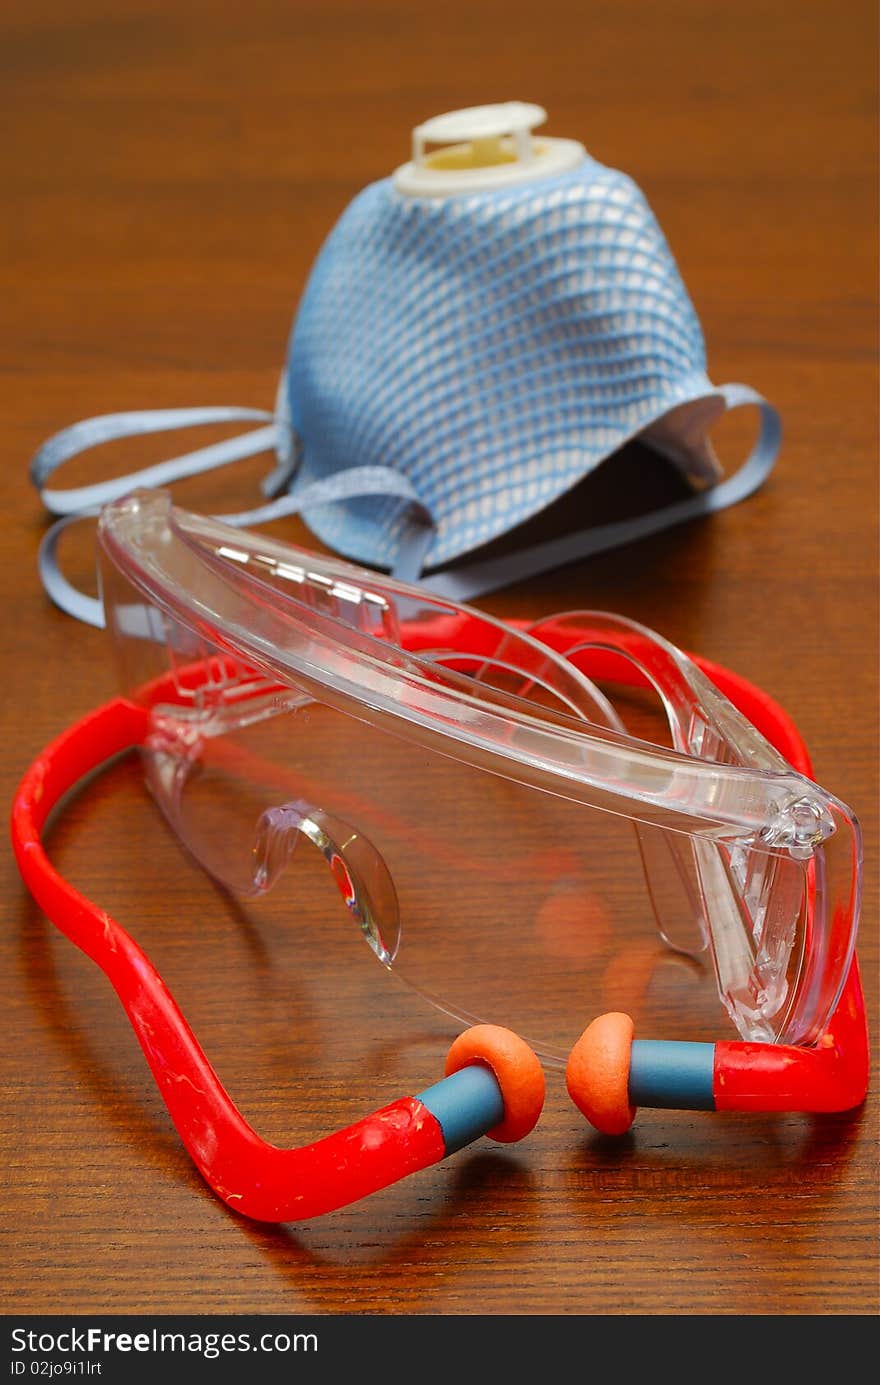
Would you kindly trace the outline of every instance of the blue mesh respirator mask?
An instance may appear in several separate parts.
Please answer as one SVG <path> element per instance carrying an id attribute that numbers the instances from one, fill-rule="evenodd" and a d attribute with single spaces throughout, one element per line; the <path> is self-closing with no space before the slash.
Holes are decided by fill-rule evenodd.
<path id="1" fill-rule="evenodd" d="M 781 436 L 776 410 L 746 385 L 715 386 L 708 377 L 701 327 L 665 238 L 642 192 L 627 175 L 597 163 L 577 141 L 532 137 L 546 113 L 536 106 L 508 102 L 440 116 L 414 130 L 412 161 L 362 191 L 342 214 L 317 257 L 296 315 L 274 413 L 246 408 L 199 408 L 122 413 L 80 422 L 49 439 L 34 456 L 30 473 L 49 511 L 62 518 L 47 532 L 40 553 L 41 577 L 57 605 L 94 624 L 104 623 L 100 604 L 74 590 L 58 570 L 55 547 L 65 523 L 138 486 L 158 486 L 264 451 L 275 451 L 276 467 L 263 483 L 264 503 L 225 519 L 249 527 L 297 512 L 320 540 L 338 553 L 460 600 L 733 504 L 761 485 L 775 461 Z M 476 552 L 555 502 L 627 442 L 636 438 L 675 463 L 693 487 L 688 497 L 632 519 L 585 528 L 496 557 Z M 113 481 L 64 491 L 46 486 L 57 466 L 90 446 L 126 436 L 236 420 L 260 423 L 259 428 Z M 724 480 L 707 433 L 726 408 L 756 404 L 761 421 L 757 444 L 740 470 Z"/>

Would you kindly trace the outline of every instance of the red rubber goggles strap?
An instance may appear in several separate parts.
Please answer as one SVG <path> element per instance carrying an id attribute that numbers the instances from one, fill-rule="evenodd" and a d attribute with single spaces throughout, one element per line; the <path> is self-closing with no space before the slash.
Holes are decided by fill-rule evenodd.
<path id="1" fill-rule="evenodd" d="M 56 739 L 35 761 L 22 781 L 13 805 L 12 836 L 21 875 L 48 917 L 105 972 L 123 1004 L 179 1135 L 206 1181 L 231 1208 L 255 1219 L 274 1221 L 309 1218 L 358 1199 L 444 1157 L 446 1150 L 440 1124 L 416 1097 L 403 1098 L 351 1126 L 301 1149 L 280 1149 L 264 1141 L 243 1118 L 225 1090 L 156 969 L 146 955 L 120 925 L 59 876 L 45 855 L 39 835 L 50 811 L 81 778 L 121 752 L 139 746 L 146 727 L 145 711 L 119 698 L 87 716 Z"/>
<path id="2" fill-rule="evenodd" d="M 416 1098 L 405 1098 L 357 1124 L 302 1149 L 280 1149 L 263 1141 L 237 1111 L 153 965 L 122 927 L 60 877 L 45 855 L 39 835 L 50 811 L 79 780 L 117 754 L 142 744 L 147 725 L 147 711 L 121 697 L 98 709 L 57 738 L 35 761 L 22 781 L 13 806 L 12 837 L 21 874 L 38 903 L 63 932 L 107 973 L 125 1008 L 180 1136 L 206 1180 L 233 1208 L 257 1219 L 280 1220 L 310 1217 L 352 1201 L 444 1156 L 446 1152 L 439 1124 Z M 868 1038 L 863 995 L 855 958 L 840 1001 L 826 1035 L 813 1048 L 729 1042 L 715 1044 L 713 1093 L 716 1109 L 832 1111 L 851 1108 L 863 1099 L 868 1077 Z M 812 774 L 808 754 L 794 724 L 776 703 L 745 680 L 702 658 L 694 661 L 801 773 Z"/>

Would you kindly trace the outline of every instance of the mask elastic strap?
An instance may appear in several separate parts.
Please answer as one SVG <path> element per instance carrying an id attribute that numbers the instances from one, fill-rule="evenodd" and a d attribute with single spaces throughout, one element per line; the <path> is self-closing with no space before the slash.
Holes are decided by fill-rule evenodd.
<path id="1" fill-rule="evenodd" d="M 361 466 L 343 470 L 328 478 L 298 486 L 293 492 L 282 495 L 253 510 L 216 517 L 238 527 L 250 527 L 295 514 L 309 508 L 346 501 L 364 496 L 392 496 L 405 503 L 414 518 L 415 529 L 429 538 L 433 531 L 430 513 L 418 497 L 411 483 L 403 473 L 385 466 Z M 64 516 L 56 521 L 43 536 L 38 553 L 38 569 L 45 591 L 59 608 L 86 624 L 102 628 L 105 623 L 102 601 L 78 590 L 61 572 L 57 555 L 58 544 L 62 534 L 71 524 L 96 515 L 101 507 L 93 504 L 87 511 Z M 130 490 L 133 477 L 129 477 L 122 494 Z"/>
<path id="2" fill-rule="evenodd" d="M 134 411 L 99 416 L 78 422 L 47 439 L 33 456 L 30 465 L 30 477 L 47 509 L 54 515 L 64 516 L 88 512 L 139 487 L 162 487 L 182 478 L 203 473 L 272 449 L 283 458 L 291 449 L 285 445 L 284 426 L 271 412 L 247 408 L 218 406 L 179 409 Z M 64 462 L 91 448 L 108 442 L 191 427 L 232 422 L 261 422 L 268 425 L 104 482 L 63 490 L 48 489 L 45 482 Z"/>
<path id="3" fill-rule="evenodd" d="M 781 440 L 781 422 L 777 410 L 757 392 L 745 385 L 733 384 L 718 388 L 729 410 L 753 404 L 760 410 L 760 433 L 751 454 L 733 475 L 715 486 L 642 516 L 586 529 L 499 557 L 452 568 L 420 579 L 433 592 L 458 601 L 467 601 L 482 594 L 546 571 L 652 535 L 695 518 L 702 517 L 738 503 L 762 485 L 776 461 Z"/>

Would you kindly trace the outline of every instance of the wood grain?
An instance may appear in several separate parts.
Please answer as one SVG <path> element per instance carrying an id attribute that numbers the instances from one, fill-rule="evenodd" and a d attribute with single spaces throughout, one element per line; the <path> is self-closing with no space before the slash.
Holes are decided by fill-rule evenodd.
<path id="1" fill-rule="evenodd" d="M 704 324 L 713 379 L 750 381 L 781 407 L 787 433 L 778 466 L 759 495 L 714 519 L 495 594 L 482 603 L 497 614 L 534 615 L 586 605 L 625 612 L 759 682 L 792 713 L 812 750 L 817 778 L 858 811 L 866 833 L 866 903 L 860 948 L 873 1029 L 877 1033 L 877 292 L 876 25 L 873 5 L 748 0 L 732 8 L 698 3 L 528 4 L 363 5 L 349 0 L 172 5 L 169 0 L 70 0 L 65 6 L 10 0 L 0 16 L 2 388 L 2 578 L 8 659 L 0 759 L 7 803 L 28 760 L 57 731 L 115 690 L 103 634 L 78 627 L 45 602 L 34 564 L 45 518 L 26 476 L 29 455 L 54 430 L 90 414 L 125 408 L 232 402 L 270 408 L 292 313 L 321 240 L 355 192 L 406 159 L 410 126 L 434 113 L 491 99 L 537 100 L 551 112 L 547 132 L 581 138 L 598 158 L 635 176 L 657 212 Z M 320 1222 L 277 1229 L 236 1221 L 206 1190 L 180 1147 L 124 1019 L 104 981 L 28 901 L 9 851 L 3 853 L 3 1312 L 302 1312 L 384 1314 L 874 1314 L 878 1311 L 876 1091 L 862 1113 L 826 1120 L 645 1113 L 621 1148 L 591 1137 L 553 1074 L 544 1117 L 533 1137 L 512 1151 L 487 1144 Z M 154 817 L 132 767 L 121 764 L 82 791 L 53 831 L 52 850 L 63 871 L 131 928 L 166 971 L 214 1061 L 258 1128 L 277 1140 L 312 1137 L 437 1078 L 449 1037 L 439 1016 L 337 953 L 335 942 L 303 955 L 290 905 L 239 911 L 185 861 Z M 179 487 L 181 502 L 206 510 L 238 507 L 260 471 L 244 468 Z M 163 454 L 145 445 L 70 464 L 70 481 Z M 633 493 L 622 481 L 578 502 L 614 505 Z M 745 440 L 732 425 L 721 439 L 729 457 Z M 92 557 L 86 542 L 69 559 L 85 575 Z M 310 543 L 309 534 L 292 521 L 277 532 Z"/>

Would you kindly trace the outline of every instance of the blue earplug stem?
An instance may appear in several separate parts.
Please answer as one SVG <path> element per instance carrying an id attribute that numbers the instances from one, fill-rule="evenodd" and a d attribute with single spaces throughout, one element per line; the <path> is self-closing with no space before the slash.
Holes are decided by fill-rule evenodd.
<path id="1" fill-rule="evenodd" d="M 454 1153 L 502 1122 L 504 1115 L 504 1105 L 501 1090 L 493 1072 L 483 1064 L 471 1064 L 418 1094 L 417 1098 L 437 1120 L 441 1128 L 447 1154 Z"/>
<path id="2" fill-rule="evenodd" d="M 709 1043 L 637 1040 L 632 1042 L 628 1090 L 630 1103 L 634 1106 L 676 1109 L 715 1110 L 713 1086 L 715 1044 Z"/>
<path id="3" fill-rule="evenodd" d="M 714 1044 L 671 1041 L 636 1040 L 632 1042 L 628 1091 L 632 1106 L 676 1109 L 714 1110 Z M 484 1135 L 504 1119 L 503 1097 L 494 1073 L 483 1064 L 471 1064 L 418 1094 L 417 1098 L 437 1120 L 442 1132 L 446 1155 L 451 1154 Z"/>

